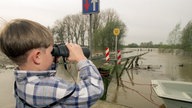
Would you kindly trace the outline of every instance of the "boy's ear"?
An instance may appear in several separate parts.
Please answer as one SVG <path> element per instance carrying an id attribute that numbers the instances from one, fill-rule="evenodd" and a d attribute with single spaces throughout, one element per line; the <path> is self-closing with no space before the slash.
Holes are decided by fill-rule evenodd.
<path id="1" fill-rule="evenodd" d="M 39 49 L 34 49 L 36 50 L 33 50 L 31 57 L 33 63 L 38 64 L 40 64 L 41 60 L 40 58 L 41 52 Z"/>

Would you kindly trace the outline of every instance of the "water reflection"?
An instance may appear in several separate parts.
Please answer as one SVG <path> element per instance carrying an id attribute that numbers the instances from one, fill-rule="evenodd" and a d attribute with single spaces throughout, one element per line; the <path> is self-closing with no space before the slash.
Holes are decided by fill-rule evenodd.
<path id="1" fill-rule="evenodd" d="M 159 78 L 166 77 L 171 80 L 191 81 L 192 81 L 192 71 L 191 73 L 192 67 L 192 57 L 189 57 L 180 55 L 178 56 L 173 54 L 167 53 L 158 53 L 158 49 L 151 49 L 153 50 L 149 53 L 143 56 L 142 57 L 139 62 L 140 67 L 152 66 L 152 69 L 148 71 L 161 72 L 162 75 L 164 75 Z M 134 50 L 134 52 L 130 54 L 126 54 L 122 56 L 125 56 L 123 57 L 130 56 L 137 54 L 141 54 L 143 50 L 145 51 L 148 49 L 143 49 L 142 51 L 138 51 L 135 49 L 125 49 L 126 51 L 133 50 Z M 135 72 L 138 73 L 138 71 Z"/>
<path id="2" fill-rule="evenodd" d="M 191 81 L 192 83 L 192 64 L 184 64 L 184 66 L 179 68 L 179 73 L 181 77 L 184 81 Z"/>

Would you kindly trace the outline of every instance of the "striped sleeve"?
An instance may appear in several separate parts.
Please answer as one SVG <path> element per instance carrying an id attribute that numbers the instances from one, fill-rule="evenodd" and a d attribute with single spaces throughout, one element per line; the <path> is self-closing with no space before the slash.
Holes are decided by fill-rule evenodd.
<path id="1" fill-rule="evenodd" d="M 89 60 L 83 60 L 85 61 L 81 61 L 77 64 L 78 70 L 79 68 L 79 73 L 80 81 L 77 85 L 76 94 L 75 92 L 73 96 L 76 98 L 76 105 L 77 103 L 79 107 L 89 107 L 97 101 L 103 94 L 104 89 L 103 84 L 103 82 L 99 72 L 95 65 Z M 85 105 L 87 106 L 82 106 Z"/>

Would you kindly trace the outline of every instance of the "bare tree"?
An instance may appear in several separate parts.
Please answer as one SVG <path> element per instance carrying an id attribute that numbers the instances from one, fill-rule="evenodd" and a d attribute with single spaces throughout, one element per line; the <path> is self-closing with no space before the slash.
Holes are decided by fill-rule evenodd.
<path id="1" fill-rule="evenodd" d="M 93 26 L 93 40 L 91 44 L 95 43 L 94 44 L 94 49 L 100 49 L 100 50 L 106 47 L 111 47 L 109 48 L 114 49 L 115 36 L 113 34 L 113 29 L 117 27 L 120 28 L 120 34 L 118 37 L 119 44 L 120 42 L 122 37 L 124 37 L 124 35 L 126 28 L 125 24 L 119 19 L 119 17 L 116 12 L 112 9 L 108 9 L 108 10 L 102 12 L 98 14 L 95 14 L 94 13 L 92 22 Z M 56 21 L 55 25 L 53 28 L 53 33 L 58 35 L 63 42 L 74 42 L 78 44 L 80 44 L 84 46 L 87 41 L 88 43 L 89 30 L 90 26 L 89 24 L 89 20 L 87 15 L 77 14 L 73 15 L 69 15 L 62 19 L 63 20 Z"/>
<path id="2" fill-rule="evenodd" d="M 84 45 L 85 41 L 85 38 L 86 34 L 85 36 L 87 29 L 87 21 L 86 23 L 87 17 L 84 16 L 80 14 L 75 14 L 77 15 L 69 15 L 64 18 L 62 19 L 64 20 L 59 20 L 55 22 L 55 27 L 54 25 L 52 32 L 53 30 L 53 33 L 58 35 L 63 42 L 69 42 L 67 43 L 71 42 L 79 44 Z"/>
<path id="3" fill-rule="evenodd" d="M 52 32 L 54 36 L 58 37 L 60 38 L 56 38 L 59 43 L 64 43 L 64 37 L 63 37 L 65 29 L 65 25 L 59 20 L 58 19 L 55 23 L 55 25 L 53 29 L 52 27 Z"/>
<path id="4" fill-rule="evenodd" d="M 79 34 L 81 41 L 82 42 L 80 42 L 82 46 L 85 46 L 85 40 L 88 40 L 85 38 L 86 32 L 87 30 L 88 32 L 88 18 L 89 17 L 80 15 L 81 19 L 79 29 Z"/>

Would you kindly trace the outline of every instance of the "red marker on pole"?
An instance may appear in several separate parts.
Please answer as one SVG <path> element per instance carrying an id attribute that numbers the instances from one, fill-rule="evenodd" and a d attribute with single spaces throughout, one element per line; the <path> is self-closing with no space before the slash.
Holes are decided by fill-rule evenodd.
<path id="1" fill-rule="evenodd" d="M 117 57 L 117 64 L 121 64 L 121 52 L 122 51 L 118 50 Z"/>
<path id="2" fill-rule="evenodd" d="M 106 48 L 105 53 L 106 58 L 106 62 L 109 62 L 110 59 L 109 54 L 110 56 L 109 49 L 110 48 Z"/>

